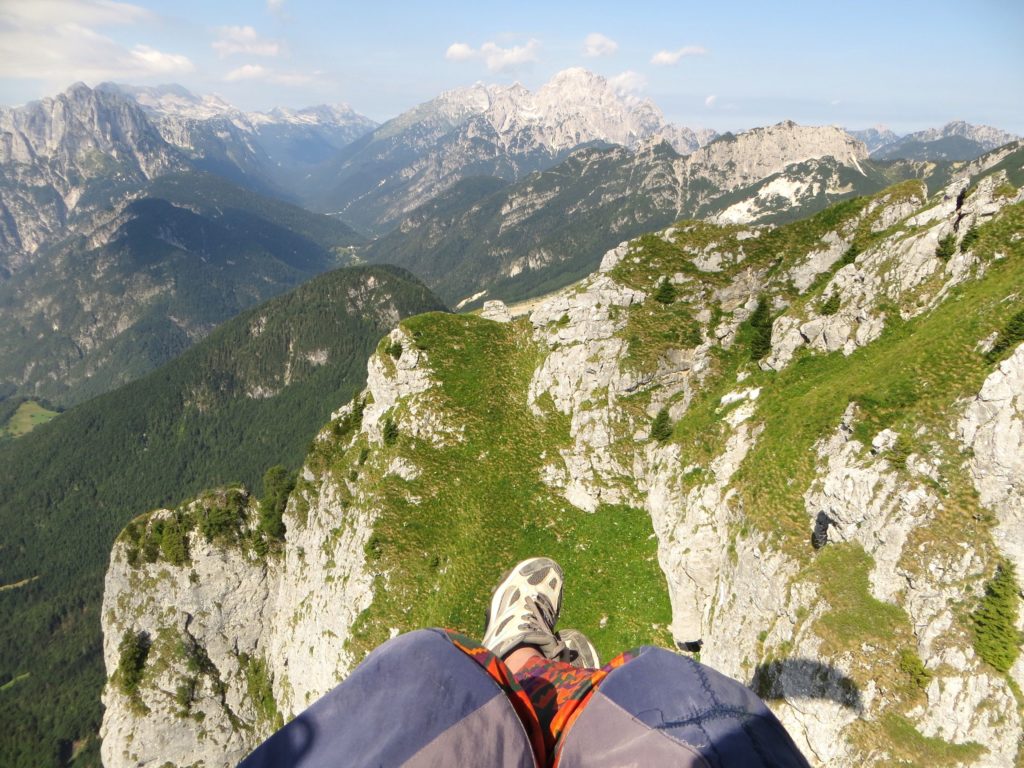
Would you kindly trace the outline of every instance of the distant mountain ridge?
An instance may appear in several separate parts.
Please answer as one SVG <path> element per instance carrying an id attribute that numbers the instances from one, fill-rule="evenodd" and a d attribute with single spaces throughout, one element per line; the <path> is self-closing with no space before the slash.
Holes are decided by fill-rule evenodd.
<path id="1" fill-rule="evenodd" d="M 872 158 L 880 160 L 900 159 L 930 161 L 966 161 L 975 159 L 985 153 L 1017 140 L 1018 136 L 990 126 L 970 124 L 962 120 L 951 122 L 940 128 L 931 128 L 901 136 L 881 125 L 861 131 L 848 131 L 852 136 L 866 142 Z"/>
<path id="2" fill-rule="evenodd" d="M 603 253 L 625 239 L 683 218 L 712 217 L 734 202 L 728 196 L 787 169 L 828 158 L 851 179 L 833 189 L 820 185 L 815 200 L 790 201 L 794 216 L 818 210 L 854 191 L 853 178 L 860 193 L 876 191 L 896 181 L 873 168 L 870 180 L 866 168 L 867 149 L 839 128 L 800 126 L 788 120 L 777 125 L 719 137 L 688 155 L 681 155 L 668 142 L 651 139 L 631 151 L 624 147 L 579 149 L 556 166 L 508 185 L 478 178 L 461 181 L 407 215 L 393 231 L 370 244 L 360 255 L 374 263 L 398 263 L 414 272 L 451 304 L 471 307 L 488 297 L 516 300 L 565 285 L 595 270 Z M 749 224 L 775 212 L 751 210 L 739 217 Z"/>
<path id="3" fill-rule="evenodd" d="M 521 86 L 474 86 L 447 92 L 385 123 L 369 135 L 350 145 L 311 179 L 305 202 L 318 210 L 334 213 L 362 231 L 379 234 L 393 227 L 402 216 L 464 178 L 487 175 L 515 182 L 530 173 L 553 166 L 575 149 L 587 144 L 634 146 L 654 138 L 666 138 L 681 152 L 696 150 L 715 135 L 669 124 L 654 103 L 617 90 L 607 79 L 579 68 L 562 71 L 534 93 Z"/>
<path id="4" fill-rule="evenodd" d="M 265 112 L 245 112 L 215 95 L 197 96 L 181 86 L 172 84 L 150 87 L 103 83 L 97 89 L 125 94 L 138 103 L 167 142 L 186 152 L 202 167 L 256 188 L 291 195 L 292 189 L 311 168 L 323 162 L 349 143 L 377 127 L 376 122 L 356 112 L 347 104 L 321 105 L 298 109 L 275 108 Z"/>
<path id="5" fill-rule="evenodd" d="M 0 108 L 0 279 L 23 267 L 41 245 L 61 235 L 72 221 L 103 211 L 128 191 L 163 173 L 188 167 L 182 155 L 165 141 L 134 102 L 115 94 L 96 91 L 79 82 L 55 97 L 43 99 L 18 108 Z"/>

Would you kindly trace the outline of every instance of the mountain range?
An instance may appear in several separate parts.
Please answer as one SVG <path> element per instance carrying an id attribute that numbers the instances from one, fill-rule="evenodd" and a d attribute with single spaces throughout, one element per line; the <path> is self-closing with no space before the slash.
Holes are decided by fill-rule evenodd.
<path id="1" fill-rule="evenodd" d="M 179 148 L 166 142 L 135 101 L 117 90 L 76 85 L 58 97 L 0 113 L 5 139 L 0 159 L 0 220 L 4 223 L 0 245 L 0 394 L 18 393 L 70 404 L 110 389 L 166 362 L 237 312 L 344 262 L 346 249 L 364 239 L 341 222 L 239 186 L 201 169 Z"/>
<path id="2" fill-rule="evenodd" d="M 713 137 L 713 131 L 696 131 L 668 124 L 656 105 L 616 89 L 608 80 L 580 68 L 563 71 L 534 93 L 517 84 L 509 87 L 479 85 L 447 92 L 389 121 L 348 147 L 313 176 L 305 202 L 317 209 L 335 213 L 362 231 L 377 235 L 394 225 L 401 216 L 463 179 L 472 176 L 490 176 L 513 182 L 534 171 L 549 168 L 582 144 L 621 145 L 630 148 L 653 137 L 664 137 L 682 151 L 692 151 Z"/>
<path id="3" fill-rule="evenodd" d="M 871 157 L 879 160 L 896 159 L 931 161 L 970 161 L 985 153 L 1020 138 L 1001 130 L 987 126 L 975 126 L 962 121 L 953 121 L 940 128 L 923 130 L 900 137 L 886 129 L 865 132 L 865 139 L 871 138 Z M 861 132 L 851 132 L 856 136 Z"/>
<path id="4" fill-rule="evenodd" d="M 15 766 L 97 760 L 100 617 L 107 623 L 105 763 L 136 757 L 185 764 L 237 756 L 281 716 L 292 714 L 371 645 L 412 623 L 440 622 L 472 631 L 485 579 L 465 580 L 539 547 L 590 573 L 610 562 L 639 586 L 635 594 L 603 592 L 578 617 L 603 647 L 652 640 L 665 644 L 713 638 L 709 659 L 776 701 L 821 763 L 855 764 L 861 739 L 875 739 L 897 760 L 901 732 L 913 763 L 970 762 L 979 750 L 913 707 L 950 711 L 945 692 L 962 683 L 1006 693 L 980 650 L 962 663 L 878 606 L 889 603 L 923 621 L 920 606 L 879 587 L 840 594 L 828 568 L 864 575 L 864 551 L 893 580 L 891 552 L 854 531 L 904 529 L 885 510 L 900 491 L 847 506 L 829 494 L 833 466 L 805 464 L 815 450 L 912 496 L 933 481 L 984 526 L 969 537 L 956 518 L 949 528 L 972 553 L 973 591 L 927 582 L 958 601 L 955 647 L 968 657 L 971 612 L 999 571 L 1002 511 L 971 496 L 966 475 L 927 470 L 906 451 L 955 453 L 926 443 L 920 427 L 955 422 L 959 405 L 922 394 L 932 386 L 969 399 L 996 373 L 992 349 L 1012 350 L 1024 148 L 1008 133 L 962 124 L 909 136 L 788 123 L 721 135 L 670 124 L 654 104 L 576 68 L 537 89 L 479 85 L 447 92 L 379 126 L 344 105 L 249 113 L 177 86 L 75 85 L 60 95 L 0 112 L 0 399 L 42 398 L 65 412 L 27 434 L 0 442 L 0 602 L 16 620 L 3 632 L 0 705 L 10 729 L 0 761 Z M 831 623 L 863 619 L 889 628 L 881 644 L 904 651 L 899 672 L 837 640 Z M 118 643 L 132 631 L 157 641 L 138 696 L 120 690 Z M 798 545 L 815 504 L 836 547 L 817 566 Z M 730 624 L 699 600 L 719 589 L 748 611 L 727 654 Z M 761 556 L 772 562 L 771 583 L 789 581 L 792 601 L 742 586 Z M 468 552 L 488 514 L 510 508 L 512 535 Z M 970 715 L 996 765 L 1010 752 L 1003 725 Z M 807 684 L 838 706 L 803 717 L 786 709 Z M 130 524 L 114 548 L 102 617 L 99 581 L 117 529 L 160 504 L 168 508 Z M 280 529 L 281 480 L 306 457 Z M 780 472 L 813 497 L 806 508 L 771 484 Z M 514 321 L 497 299 L 534 301 L 534 319 Z M 263 471 L 276 463 L 274 503 L 256 500 Z M 869 725 L 843 729 L 856 690 Z M 805 374 L 836 396 L 826 402 L 802 388 Z M 220 758 L 184 749 L 202 732 Z M 672 435 L 652 438 L 655 416 L 677 425 Z M 858 447 L 822 443 L 853 429 Z M 802 464 L 777 435 L 795 433 Z M 501 321 L 442 313 L 445 304 Z M 891 707 L 875 706 L 874 672 Z M 817 429 L 801 432 L 788 402 Z M 227 597 L 227 584 L 261 585 Z M 804 600 L 815 592 L 836 610 Z M 950 349 L 932 343 L 944 328 Z M 439 520 L 459 535 L 446 541 Z"/>

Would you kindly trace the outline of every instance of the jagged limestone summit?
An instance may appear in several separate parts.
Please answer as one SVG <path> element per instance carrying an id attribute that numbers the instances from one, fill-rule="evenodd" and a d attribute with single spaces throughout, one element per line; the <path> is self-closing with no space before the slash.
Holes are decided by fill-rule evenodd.
<path id="1" fill-rule="evenodd" d="M 702 640 L 701 660 L 751 685 L 767 700 L 815 765 L 1012 765 L 1020 761 L 1022 722 L 1019 589 L 1024 533 L 1024 197 L 1019 154 L 986 174 L 961 178 L 933 197 L 915 180 L 831 207 L 809 219 L 775 228 L 686 221 L 610 250 L 597 273 L 516 317 L 496 303 L 481 316 L 429 314 L 402 321 L 370 358 L 366 391 L 335 413 L 316 438 L 284 512 L 285 534 L 271 537 L 259 522 L 267 507 L 239 488 L 216 491 L 180 507 L 144 514 L 123 532 L 112 552 L 103 607 L 106 671 L 103 755 L 107 767 L 166 760 L 175 765 L 231 765 L 274 729 L 334 685 L 374 646 L 401 631 L 437 624 L 479 635 L 489 587 L 508 563 L 540 551 L 561 561 L 567 576 L 564 622 L 590 633 L 603 656 L 639 642 L 676 646 Z"/>

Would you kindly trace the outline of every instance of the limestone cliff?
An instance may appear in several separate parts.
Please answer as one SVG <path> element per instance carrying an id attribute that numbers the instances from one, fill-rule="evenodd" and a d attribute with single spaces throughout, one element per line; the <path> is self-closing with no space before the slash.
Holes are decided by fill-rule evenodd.
<path id="1" fill-rule="evenodd" d="M 482 316 L 425 315 L 402 322 L 370 358 L 367 392 L 337 412 L 317 437 L 285 513 L 282 541 L 260 533 L 261 505 L 235 489 L 142 517 L 121 537 L 112 554 L 104 606 L 106 668 L 105 765 L 227 765 L 342 678 L 366 651 L 391 635 L 427 624 L 446 624 L 476 635 L 490 584 L 514 558 L 542 550 L 564 562 L 568 579 L 564 621 L 590 633 L 605 657 L 634 642 L 670 643 L 753 687 L 770 703 L 814 765 L 1010 765 L 1019 760 L 1024 661 L 1006 667 L 986 642 L 1018 646 L 1021 625 L 984 629 L 978 621 L 998 574 L 1021 562 L 1021 436 L 1024 432 L 1024 306 L 1024 197 L 1001 171 L 928 197 L 916 181 L 842 204 L 805 221 L 776 228 L 685 222 L 611 250 L 594 276 L 535 305 L 527 317 L 492 303 Z"/>

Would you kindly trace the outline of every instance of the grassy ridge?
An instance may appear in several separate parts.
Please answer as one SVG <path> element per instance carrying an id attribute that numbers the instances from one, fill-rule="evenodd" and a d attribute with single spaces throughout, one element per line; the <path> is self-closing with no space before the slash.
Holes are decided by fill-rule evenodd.
<path id="1" fill-rule="evenodd" d="M 541 553 L 556 558 L 566 571 L 566 584 L 562 626 L 575 626 L 590 635 L 604 657 L 641 643 L 668 643 L 669 604 L 649 517 L 643 510 L 604 506 L 593 514 L 582 513 L 553 492 L 541 480 L 542 455 L 554 457 L 557 446 L 568 444 L 567 418 L 550 410 L 541 418 L 532 413 L 526 401 L 529 380 L 541 357 L 526 323 L 503 325 L 468 316 L 433 315 L 411 318 L 402 325 L 426 351 L 440 388 L 438 405 L 447 424 L 463 432 L 464 441 L 441 449 L 400 432 L 396 442 L 371 460 L 382 468 L 395 456 L 403 456 L 422 471 L 411 483 L 391 475 L 371 481 L 382 510 L 367 550 L 374 568 L 388 577 L 378 583 L 374 605 L 358 619 L 352 646 L 361 655 L 387 638 L 390 629 L 443 625 L 480 637 L 490 592 L 505 570 L 518 560 Z M 352 446 L 349 461 L 361 450 Z"/>

